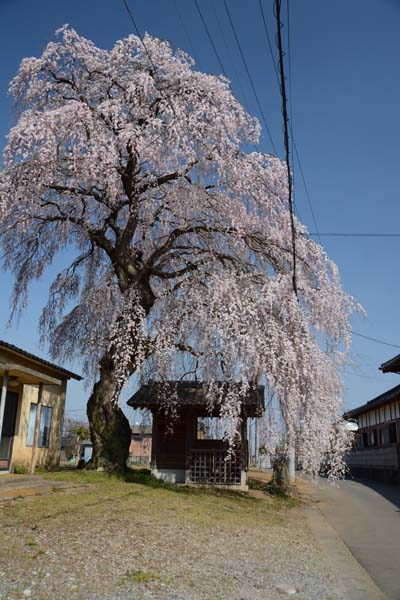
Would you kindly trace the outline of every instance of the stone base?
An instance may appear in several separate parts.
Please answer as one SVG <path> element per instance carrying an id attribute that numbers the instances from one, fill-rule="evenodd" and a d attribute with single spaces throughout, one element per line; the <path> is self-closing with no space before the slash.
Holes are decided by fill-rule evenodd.
<path id="1" fill-rule="evenodd" d="M 241 480 L 240 484 L 225 485 L 223 484 L 208 484 L 193 483 L 190 479 L 190 472 L 182 469 L 169 469 L 153 467 L 151 473 L 154 477 L 167 483 L 176 484 L 185 484 L 190 486 L 214 488 L 230 490 L 235 491 L 248 492 L 249 488 L 247 484 L 247 472 L 243 470 L 241 472 Z"/>
<path id="2" fill-rule="evenodd" d="M 151 471 L 151 474 L 158 479 L 172 484 L 185 483 L 185 469 L 160 469 L 153 467 Z"/>

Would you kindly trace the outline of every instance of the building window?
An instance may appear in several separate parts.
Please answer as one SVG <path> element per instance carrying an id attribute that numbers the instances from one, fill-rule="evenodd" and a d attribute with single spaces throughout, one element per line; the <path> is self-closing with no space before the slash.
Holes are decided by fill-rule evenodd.
<path id="1" fill-rule="evenodd" d="M 364 447 L 363 442 L 363 435 L 358 432 L 355 433 L 354 442 L 354 447 L 359 450 L 360 449 L 361 449 Z"/>
<path id="2" fill-rule="evenodd" d="M 48 448 L 49 444 L 50 431 L 52 415 L 52 408 L 47 406 L 41 406 L 38 445 L 39 448 Z M 30 403 L 30 409 L 26 445 L 31 447 L 33 446 L 37 409 L 37 403 Z"/>
<path id="3" fill-rule="evenodd" d="M 52 408 L 47 406 L 42 406 L 41 409 L 40 425 L 39 434 L 38 447 L 43 448 L 47 448 L 49 445 L 50 432 L 52 413 Z"/>
<path id="4" fill-rule="evenodd" d="M 397 442 L 397 438 L 396 425 L 395 423 L 391 423 L 386 427 L 381 430 L 381 444 L 383 445 L 387 445 L 392 444 Z"/>
<path id="5" fill-rule="evenodd" d="M 34 435 L 36 418 L 37 406 L 37 404 L 31 402 L 30 407 L 27 435 L 26 444 L 28 446 L 33 446 Z"/>
<path id="6" fill-rule="evenodd" d="M 376 444 L 376 434 L 375 430 L 369 430 L 368 432 L 364 432 L 363 435 L 363 447 L 368 447 L 377 445 Z"/>

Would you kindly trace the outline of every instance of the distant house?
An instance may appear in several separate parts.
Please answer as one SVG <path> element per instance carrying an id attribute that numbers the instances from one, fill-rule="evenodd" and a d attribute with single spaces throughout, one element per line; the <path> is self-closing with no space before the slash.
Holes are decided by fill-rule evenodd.
<path id="1" fill-rule="evenodd" d="M 173 483 L 202 484 L 235 487 L 239 489 L 247 489 L 248 448 L 246 436 L 246 418 L 261 417 L 264 405 L 264 387 L 253 385 L 242 403 L 240 426 L 234 448 L 230 451 L 227 443 L 224 439 L 224 422 L 219 417 L 219 406 L 217 400 L 211 411 L 206 393 L 206 383 L 189 381 L 177 382 L 153 382 L 140 388 L 127 403 L 135 409 L 145 408 L 151 411 L 153 416 L 151 462 L 152 472 L 155 477 Z M 165 398 L 169 392 L 174 396 L 174 418 L 172 421 L 164 409 Z"/>
<path id="2" fill-rule="evenodd" d="M 361 406 L 347 412 L 344 418 L 357 420 L 358 426 L 358 431 L 354 450 L 347 456 L 347 463 L 354 475 L 371 479 L 389 482 L 400 483 L 400 384 L 373 399 Z M 400 373 L 400 354 L 379 366 L 383 373 L 389 372 Z"/>
<path id="3" fill-rule="evenodd" d="M 23 465 L 30 468 L 35 464 L 52 465 L 58 464 L 60 456 L 62 430 L 67 384 L 69 379 L 81 380 L 80 376 L 4 341 L 0 342 L 0 471 L 11 471 L 14 464 Z"/>
<path id="4" fill-rule="evenodd" d="M 80 442 L 80 457 L 79 455 L 80 460 L 84 460 L 86 464 L 92 457 L 93 449 L 93 445 L 90 439 L 88 440 L 84 440 Z"/>
<path id="5" fill-rule="evenodd" d="M 131 441 L 129 451 L 129 460 L 130 464 L 137 463 L 150 464 L 151 459 L 152 441 L 152 429 L 151 425 L 131 425 Z"/>
<path id="6" fill-rule="evenodd" d="M 63 462 L 78 463 L 81 459 L 87 462 L 91 459 L 93 450 L 93 445 L 90 439 L 81 440 L 77 445 L 76 440 L 73 435 L 66 434 L 62 436 L 61 443 L 61 448 L 60 461 Z"/>

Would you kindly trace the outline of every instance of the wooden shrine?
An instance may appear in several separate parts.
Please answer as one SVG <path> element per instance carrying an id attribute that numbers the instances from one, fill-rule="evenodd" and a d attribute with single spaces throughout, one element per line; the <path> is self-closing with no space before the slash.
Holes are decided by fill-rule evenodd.
<path id="1" fill-rule="evenodd" d="M 128 405 L 135 409 L 150 409 L 153 418 L 152 433 L 152 451 L 151 462 L 152 474 L 157 478 L 173 483 L 197 484 L 225 486 L 236 486 L 242 489 L 247 489 L 248 448 L 246 430 L 246 418 L 261 417 L 264 406 L 264 386 L 256 385 L 251 387 L 247 396 L 242 403 L 240 430 L 232 452 L 228 452 L 228 444 L 223 438 L 223 420 L 219 418 L 220 407 L 215 402 L 211 411 L 203 382 L 181 381 L 179 382 L 152 382 L 141 387 L 128 401 Z M 165 408 L 165 399 L 170 392 L 174 399 L 175 414 L 172 423 Z"/>

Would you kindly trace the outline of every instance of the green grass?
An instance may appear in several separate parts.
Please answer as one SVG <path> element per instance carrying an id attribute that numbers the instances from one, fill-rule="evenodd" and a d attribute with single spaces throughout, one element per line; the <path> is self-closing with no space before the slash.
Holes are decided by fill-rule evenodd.
<path id="1" fill-rule="evenodd" d="M 129 586 L 132 590 L 132 597 L 136 597 L 135 587 L 148 586 L 153 588 L 173 586 L 177 576 L 167 559 L 175 552 L 179 557 L 189 555 L 190 561 L 183 577 L 179 576 L 179 585 L 187 585 L 188 590 L 202 585 L 191 566 L 216 551 L 221 536 L 231 544 L 234 552 L 241 553 L 247 541 L 251 552 L 253 538 L 263 531 L 266 537 L 271 529 L 286 531 L 288 527 L 287 510 L 296 505 L 295 501 L 273 497 L 259 490 L 246 494 L 217 489 L 170 485 L 154 479 L 147 469 L 131 469 L 123 476 L 101 472 L 65 468 L 58 471 L 47 472 L 40 470 L 37 475 L 51 482 L 64 482 L 72 485 L 56 488 L 57 492 L 4 501 L 0 505 L 2 517 L 0 523 L 0 564 L 13 565 L 17 570 L 36 569 L 46 572 L 50 553 L 53 568 L 63 573 L 66 563 L 76 576 L 79 584 L 87 589 L 87 571 L 80 573 L 77 557 L 90 555 L 93 567 L 92 582 L 102 581 L 103 591 L 111 597 L 115 586 Z M 116 551 L 129 556 L 129 563 L 116 560 Z M 108 554 L 108 540 L 117 540 L 113 553 Z M 65 544 L 65 553 L 60 553 L 59 545 L 60 536 Z"/>
<path id="2" fill-rule="evenodd" d="M 137 584 L 144 584 L 160 580 L 160 577 L 154 573 L 141 570 L 128 570 L 119 580 L 119 585 L 125 585 L 130 583 Z"/>
<path id="3" fill-rule="evenodd" d="M 172 512 L 179 519 L 212 525 L 218 522 L 251 522 L 259 517 L 267 521 L 279 519 L 279 514 L 296 505 L 296 501 L 289 498 L 273 497 L 267 494 L 254 497 L 250 494 L 240 493 L 228 490 L 168 484 L 154 478 L 147 469 L 131 469 L 125 475 L 109 474 L 105 472 L 89 471 L 66 468 L 56 471 L 46 472 L 42 470 L 38 472 L 39 476 L 54 482 L 69 482 L 73 486 L 53 494 L 43 495 L 28 501 L 17 501 L 1 508 L 12 518 L 27 525 L 34 525 L 42 520 L 55 519 L 62 514 L 78 515 L 82 518 L 94 515 L 99 508 L 109 511 L 134 511 L 148 516 L 150 521 L 153 517 L 170 519 Z"/>

